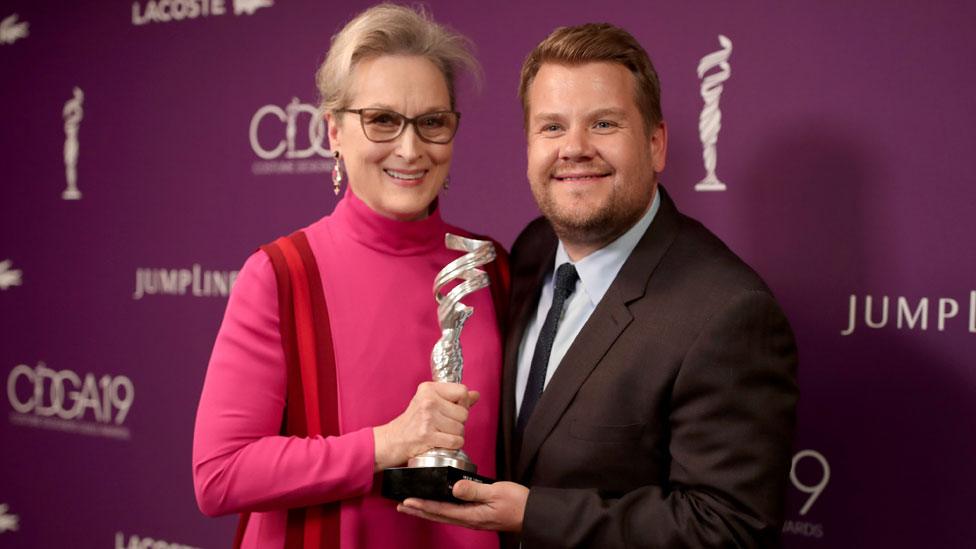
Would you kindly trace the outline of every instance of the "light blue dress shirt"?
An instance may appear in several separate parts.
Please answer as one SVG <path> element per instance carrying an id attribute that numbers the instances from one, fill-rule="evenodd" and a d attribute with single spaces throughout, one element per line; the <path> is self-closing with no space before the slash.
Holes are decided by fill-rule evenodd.
<path id="1" fill-rule="evenodd" d="M 660 192 L 656 191 L 650 208 L 640 220 L 626 232 L 608 245 L 590 254 L 574 264 L 580 277 L 573 293 L 567 300 L 550 355 L 545 382 L 547 386 L 566 353 L 617 275 L 624 263 L 645 233 L 653 220 L 660 206 Z M 554 282 L 553 274 L 558 267 L 567 262 L 572 263 L 561 241 L 558 245 L 553 267 L 546 276 L 536 312 L 527 326 L 520 345 L 517 365 L 516 388 L 516 415 L 520 409 L 530 370 L 532 358 L 540 331 L 552 303 Z"/>

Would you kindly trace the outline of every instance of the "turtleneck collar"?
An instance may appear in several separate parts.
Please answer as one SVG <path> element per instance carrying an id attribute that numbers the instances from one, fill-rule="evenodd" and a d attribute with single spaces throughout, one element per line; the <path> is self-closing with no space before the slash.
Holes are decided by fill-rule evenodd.
<path id="1" fill-rule="evenodd" d="M 348 237 L 365 246 L 383 253 L 405 256 L 421 254 L 444 248 L 444 236 L 448 229 L 440 216 L 439 209 L 435 207 L 427 218 L 417 221 L 399 221 L 382 216 L 374 211 L 353 193 L 348 187 L 345 193 L 330 217 Z"/>

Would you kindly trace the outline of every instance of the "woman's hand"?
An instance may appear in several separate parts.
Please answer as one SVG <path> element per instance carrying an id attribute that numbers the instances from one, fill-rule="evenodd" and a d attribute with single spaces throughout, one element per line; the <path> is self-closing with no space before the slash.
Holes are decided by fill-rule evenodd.
<path id="1" fill-rule="evenodd" d="M 403 465 L 411 458 L 433 448 L 459 449 L 463 446 L 464 424 L 468 417 L 469 409 L 479 398 L 478 391 L 469 391 L 464 385 L 452 383 L 426 382 L 419 385 L 416 393 L 403 413 L 387 424 L 373 428 L 375 471 Z"/>

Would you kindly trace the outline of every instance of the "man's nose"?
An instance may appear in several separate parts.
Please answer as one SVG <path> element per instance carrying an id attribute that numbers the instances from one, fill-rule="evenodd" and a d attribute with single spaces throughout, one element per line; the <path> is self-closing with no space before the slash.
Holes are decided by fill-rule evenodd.
<path id="1" fill-rule="evenodd" d="M 585 127 L 576 127 L 567 131 L 561 152 L 560 157 L 566 160 L 577 160 L 593 157 L 593 145 L 590 134 Z"/>

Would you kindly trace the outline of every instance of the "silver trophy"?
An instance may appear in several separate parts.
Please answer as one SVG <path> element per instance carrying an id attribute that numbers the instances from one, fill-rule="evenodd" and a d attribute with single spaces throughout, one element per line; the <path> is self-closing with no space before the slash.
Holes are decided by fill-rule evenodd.
<path id="1" fill-rule="evenodd" d="M 480 267 L 496 259 L 496 253 L 492 242 L 467 238 L 448 233 L 445 236 L 445 244 L 448 249 L 467 253 L 448 264 L 436 276 L 433 289 L 442 336 L 434 345 L 431 355 L 432 376 L 435 382 L 461 383 L 464 362 L 460 340 L 460 335 L 466 321 L 474 312 L 473 308 L 462 303 L 461 299 L 490 285 L 490 278 Z M 463 450 L 435 448 L 410 459 L 406 467 L 385 470 L 383 478 L 383 495 L 399 501 L 408 497 L 421 497 L 427 499 L 452 500 L 451 485 L 462 478 L 484 482 L 493 482 L 486 478 L 475 475 L 477 468 Z M 444 288 L 457 280 L 462 281 L 445 293 Z"/>
<path id="2" fill-rule="evenodd" d="M 695 185 L 695 191 L 725 191 L 727 187 L 716 175 L 718 134 L 721 129 L 721 112 L 719 108 L 719 100 L 724 88 L 723 84 L 731 77 L 731 67 L 728 61 L 732 51 L 732 41 L 724 35 L 719 35 L 718 39 L 722 49 L 708 54 L 701 59 L 697 69 L 697 74 L 702 80 L 701 93 L 704 103 L 699 120 L 699 131 L 703 149 L 703 160 L 706 173 L 705 178 Z"/>
<path id="3" fill-rule="evenodd" d="M 79 154 L 79 142 L 78 135 L 81 121 L 83 116 L 84 91 L 76 85 L 73 89 L 73 96 L 65 104 L 63 110 L 65 140 L 63 153 L 67 186 L 62 193 L 63 200 L 81 200 L 82 194 L 77 187 L 77 166 Z"/>

